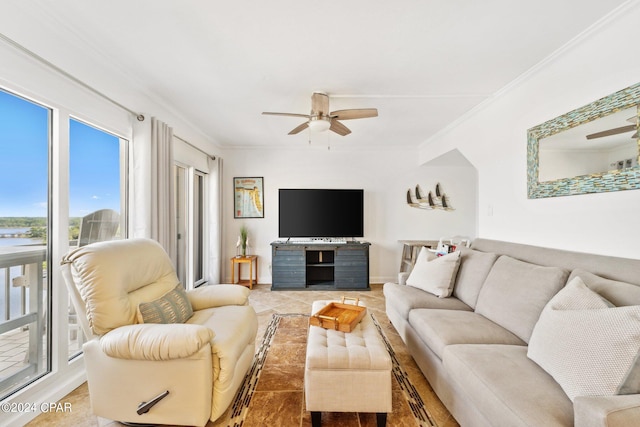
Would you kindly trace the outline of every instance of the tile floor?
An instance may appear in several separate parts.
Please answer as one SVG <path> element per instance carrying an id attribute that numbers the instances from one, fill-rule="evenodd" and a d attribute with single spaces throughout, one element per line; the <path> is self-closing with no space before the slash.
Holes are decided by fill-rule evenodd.
<path id="1" fill-rule="evenodd" d="M 355 298 L 360 298 L 374 314 L 395 350 L 397 356 L 439 427 L 454 427 L 459 426 L 439 400 L 433 391 L 408 352 L 404 344 L 389 321 L 385 313 L 385 304 L 381 285 L 372 285 L 371 292 L 351 291 L 270 291 L 270 285 L 256 285 L 251 292 L 250 303 L 258 313 L 259 327 L 256 342 L 256 349 L 260 344 L 264 333 L 274 313 L 310 313 L 312 301 L 319 300 L 339 299 L 342 295 Z M 122 426 L 120 423 L 91 415 L 87 388 L 85 383 L 61 400 L 62 403 L 70 403 L 72 407 L 72 413 L 63 415 L 51 413 L 41 415 L 28 424 L 29 427 L 52 426 L 107 426 L 111 427 Z M 310 417 L 302 421 L 304 426 L 310 425 Z M 207 427 L 218 427 L 215 423 L 209 422 Z"/>

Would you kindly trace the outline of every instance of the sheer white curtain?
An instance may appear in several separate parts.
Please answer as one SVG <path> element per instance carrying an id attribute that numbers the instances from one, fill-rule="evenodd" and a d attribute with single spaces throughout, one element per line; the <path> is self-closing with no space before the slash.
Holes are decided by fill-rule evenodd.
<path id="1" fill-rule="evenodd" d="M 166 124 L 152 117 L 151 122 L 151 160 L 150 223 L 150 237 L 158 241 L 164 248 L 175 265 L 177 257 L 176 250 L 177 241 L 175 212 L 173 158 L 173 129 Z"/>
<path id="2" fill-rule="evenodd" d="M 209 229 L 208 262 L 204 265 L 208 265 L 208 280 L 210 284 L 220 283 L 222 267 L 222 159 L 218 157 L 208 159 L 209 166 L 208 183 L 208 231 Z"/>

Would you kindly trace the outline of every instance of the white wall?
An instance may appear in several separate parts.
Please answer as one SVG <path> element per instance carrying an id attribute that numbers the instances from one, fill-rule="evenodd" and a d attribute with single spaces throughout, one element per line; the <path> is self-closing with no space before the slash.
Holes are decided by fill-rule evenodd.
<path id="1" fill-rule="evenodd" d="M 636 83 L 640 80 L 640 57 L 629 53 L 628 43 L 635 39 L 637 23 L 640 19 L 640 5 L 633 1 L 627 9 L 610 18 L 598 28 L 580 38 L 503 92 L 492 101 L 475 110 L 455 125 L 423 144 L 420 151 L 421 161 L 425 162 L 456 147 L 478 170 L 478 236 L 483 237 L 640 259 L 640 231 L 637 220 L 640 209 L 640 190 L 527 200 L 526 150 L 527 144 L 527 129 Z"/>
<path id="2" fill-rule="evenodd" d="M 475 170 L 468 165 L 452 167 L 436 166 L 417 166 L 417 152 L 402 150 L 353 150 L 310 146 L 305 144 L 289 149 L 252 149 L 230 150 L 224 153 L 223 249 L 224 253 L 223 277 L 229 282 L 231 273 L 229 258 L 235 255 L 235 246 L 241 224 L 248 226 L 252 253 L 259 255 L 259 283 L 270 283 L 271 242 L 278 238 L 278 188 L 363 188 L 365 196 L 365 237 L 359 240 L 370 241 L 370 280 L 373 284 L 396 279 L 399 270 L 401 249 L 399 239 L 434 239 L 459 234 L 475 236 L 476 181 Z M 234 219 L 232 179 L 238 176 L 264 176 L 265 207 L 265 219 Z M 424 191 L 434 190 L 437 181 L 449 197 L 454 211 L 412 209 L 406 205 L 406 190 L 419 184 Z"/>

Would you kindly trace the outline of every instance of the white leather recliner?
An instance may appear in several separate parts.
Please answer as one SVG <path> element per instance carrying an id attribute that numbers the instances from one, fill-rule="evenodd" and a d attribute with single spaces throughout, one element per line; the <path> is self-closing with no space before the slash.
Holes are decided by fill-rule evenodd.
<path id="1" fill-rule="evenodd" d="M 238 285 L 210 285 L 186 292 L 186 299 L 168 255 L 157 242 L 147 239 L 131 239 L 97 243 L 71 250 L 62 260 L 62 272 L 87 340 L 83 346 L 91 404 L 95 415 L 122 422 L 202 426 L 223 414 L 231 402 L 252 362 L 257 331 L 257 315 L 248 302 L 249 289 Z M 176 321 L 175 310 L 183 323 L 141 323 L 141 321 Z M 157 318 L 149 320 L 149 312 Z"/>

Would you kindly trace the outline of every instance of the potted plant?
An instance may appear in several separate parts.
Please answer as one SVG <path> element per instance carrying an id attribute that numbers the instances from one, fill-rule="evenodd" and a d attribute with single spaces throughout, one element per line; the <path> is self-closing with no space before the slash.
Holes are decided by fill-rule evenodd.
<path id="1" fill-rule="evenodd" d="M 240 235 L 239 240 L 242 251 L 241 252 L 241 253 L 244 258 L 247 254 L 248 238 L 248 230 L 247 228 L 244 224 L 240 229 Z"/>

